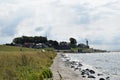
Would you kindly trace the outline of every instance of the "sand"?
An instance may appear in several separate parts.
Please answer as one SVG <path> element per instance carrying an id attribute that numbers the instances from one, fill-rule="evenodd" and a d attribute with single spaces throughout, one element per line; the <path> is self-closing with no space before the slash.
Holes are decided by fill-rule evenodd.
<path id="1" fill-rule="evenodd" d="M 52 63 L 51 68 L 53 75 L 53 80 L 86 80 L 88 79 L 84 78 L 81 76 L 79 71 L 75 71 L 69 67 L 65 65 L 67 64 L 63 61 L 62 61 L 60 53 L 57 53 L 57 55 L 54 60 L 53 65 Z"/>

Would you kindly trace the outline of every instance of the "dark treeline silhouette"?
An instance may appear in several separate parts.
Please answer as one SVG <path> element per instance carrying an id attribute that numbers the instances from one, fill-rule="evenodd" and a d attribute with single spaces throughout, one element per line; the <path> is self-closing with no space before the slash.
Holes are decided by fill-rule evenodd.
<path id="1" fill-rule="evenodd" d="M 77 46 L 77 40 L 74 38 L 69 38 L 69 40 L 70 42 L 63 41 L 59 42 L 55 40 L 48 40 L 47 37 L 39 36 L 29 37 L 31 36 L 24 36 L 20 37 L 14 38 L 12 44 L 11 42 L 12 45 L 21 46 L 35 48 L 40 48 L 51 47 L 57 49 L 69 49 L 78 47 L 83 48 L 88 48 L 90 47 L 84 44 L 78 44 Z"/>
<path id="2" fill-rule="evenodd" d="M 18 44 L 23 44 L 27 42 L 28 43 L 46 43 L 47 42 L 47 38 L 45 37 L 39 36 L 31 37 L 25 36 L 21 36 L 23 37 L 18 37 L 13 40 L 13 43 Z"/>

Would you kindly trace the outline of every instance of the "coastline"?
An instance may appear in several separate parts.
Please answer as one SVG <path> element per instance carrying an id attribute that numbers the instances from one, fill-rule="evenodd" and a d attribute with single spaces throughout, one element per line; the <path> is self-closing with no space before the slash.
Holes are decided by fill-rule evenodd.
<path id="1" fill-rule="evenodd" d="M 80 55 L 76 53 L 76 54 L 67 53 L 62 55 L 66 56 L 64 57 L 63 56 L 63 60 L 65 58 L 66 61 L 66 59 L 69 60 L 64 62 L 66 63 L 67 61 L 67 63 L 72 61 L 79 62 L 84 66 L 80 67 L 81 70 L 78 72 L 82 72 L 81 71 L 86 69 L 90 69 L 95 71 L 95 74 L 91 74 L 96 78 L 94 79 L 86 78 L 89 80 L 120 80 L 119 73 L 120 75 L 119 70 L 120 72 L 119 68 L 118 63 L 119 65 L 119 59 L 120 53 L 110 53 L 100 54 L 102 53 L 98 54 L 84 54 L 84 55 L 82 54 Z M 70 67 L 71 65 L 71 64 L 70 62 L 70 66 L 67 67 Z M 104 78 L 105 79 L 100 79 L 100 78 Z M 75 68 L 70 68 L 72 69 L 76 68 L 74 67 Z M 88 77 L 88 76 L 89 75 L 85 76 Z M 99 76 L 97 75 L 100 74 Z M 87 64 L 88 63 L 90 64 Z"/>
<path id="2" fill-rule="evenodd" d="M 57 53 L 57 55 L 54 60 L 53 64 L 51 66 L 51 70 L 53 74 L 53 80 L 89 80 L 87 79 L 82 77 L 82 74 L 81 76 L 79 71 L 75 71 L 70 68 L 71 67 L 66 66 L 64 61 L 62 61 L 60 53 Z"/>

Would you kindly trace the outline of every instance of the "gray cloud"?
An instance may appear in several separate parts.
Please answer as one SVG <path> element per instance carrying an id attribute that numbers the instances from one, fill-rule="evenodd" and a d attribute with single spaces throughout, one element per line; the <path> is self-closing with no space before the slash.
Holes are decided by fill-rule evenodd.
<path id="1" fill-rule="evenodd" d="M 9 16 L 2 19 L 0 19 L 1 32 L 1 36 L 7 36 L 5 37 L 9 36 L 13 36 L 17 33 L 16 30 L 17 27 L 21 21 L 25 19 L 30 17 L 32 15 L 28 13 L 30 12 L 27 10 L 26 11 L 23 9 L 18 9 L 20 10 L 16 10 L 19 12 L 14 12 L 14 14 L 13 16 L 10 12 L 9 15 Z"/>
<path id="2" fill-rule="evenodd" d="M 14 37 L 19 36 L 25 35 L 38 36 L 36 35 L 48 36 L 49 39 L 66 40 L 70 40 L 67 38 L 71 37 L 75 37 L 79 42 L 83 42 L 86 38 L 91 41 L 90 42 L 93 47 L 104 48 L 104 49 L 113 48 L 113 46 L 117 45 L 117 43 L 120 44 L 119 37 L 120 32 L 119 34 L 120 27 L 119 29 L 120 24 L 119 23 L 120 19 L 119 14 L 120 14 L 119 5 L 120 5 L 119 0 L 115 0 L 115 2 L 112 1 L 114 0 L 95 0 L 97 1 L 91 0 L 76 0 L 72 1 L 60 0 L 21 0 L 20 1 L 16 0 L 12 1 L 8 0 L 0 0 L 0 38 L 3 42 L 2 43 L 10 42 Z"/>
<path id="3" fill-rule="evenodd" d="M 35 31 L 39 31 L 38 32 L 43 30 L 43 27 L 39 27 L 35 29 Z"/>

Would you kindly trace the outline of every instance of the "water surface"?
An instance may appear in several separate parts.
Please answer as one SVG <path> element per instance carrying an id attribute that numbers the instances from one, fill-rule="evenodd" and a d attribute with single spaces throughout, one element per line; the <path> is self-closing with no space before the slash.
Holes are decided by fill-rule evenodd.
<path id="1" fill-rule="evenodd" d="M 120 52 L 113 52 L 109 53 L 81 53 L 71 54 L 71 53 L 66 55 L 68 55 L 68 56 L 75 60 L 78 60 L 85 63 L 90 65 L 97 69 L 105 74 L 110 75 L 111 79 L 112 80 L 120 80 Z"/>

